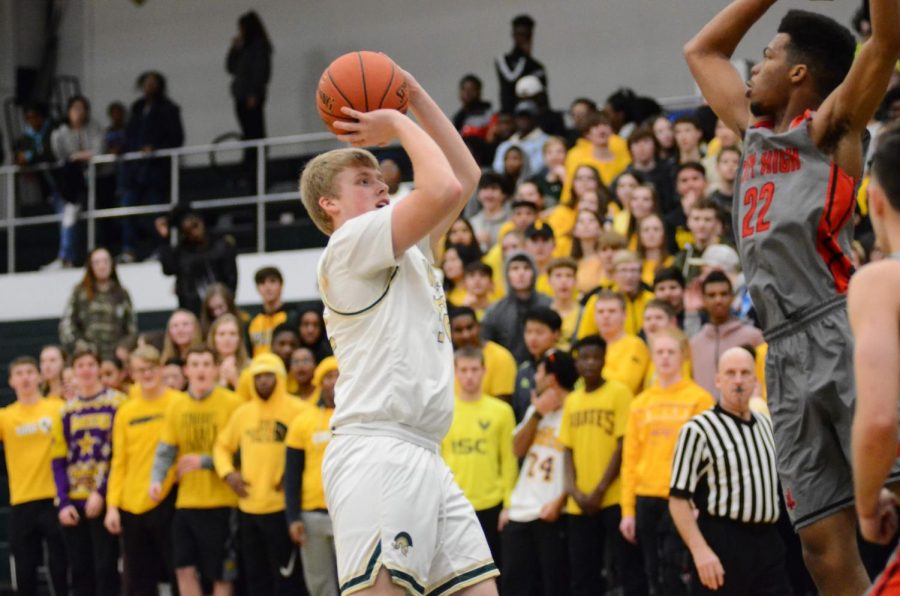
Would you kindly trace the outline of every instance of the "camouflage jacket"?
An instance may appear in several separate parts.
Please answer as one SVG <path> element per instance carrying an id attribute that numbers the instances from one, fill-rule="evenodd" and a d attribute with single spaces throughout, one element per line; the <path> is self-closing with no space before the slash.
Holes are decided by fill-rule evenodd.
<path id="1" fill-rule="evenodd" d="M 120 286 L 115 286 L 108 291 L 95 293 L 93 300 L 89 300 L 85 290 L 79 285 L 73 291 L 59 324 L 60 343 L 71 353 L 78 341 L 90 343 L 97 349 L 103 359 L 114 357 L 116 344 L 124 338 L 136 336 L 137 330 L 137 319 L 128 292 Z"/>

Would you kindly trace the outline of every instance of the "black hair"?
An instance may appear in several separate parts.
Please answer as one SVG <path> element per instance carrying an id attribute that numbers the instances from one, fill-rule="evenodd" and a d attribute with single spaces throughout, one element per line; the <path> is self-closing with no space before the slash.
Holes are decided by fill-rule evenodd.
<path id="1" fill-rule="evenodd" d="M 159 91 L 158 92 L 159 97 L 165 97 L 167 94 L 167 81 L 164 75 L 159 72 L 154 70 L 146 71 L 140 74 L 136 82 L 136 85 L 139 89 L 142 88 L 145 81 L 148 77 L 154 77 L 157 79 Z"/>
<path id="2" fill-rule="evenodd" d="M 878 141 L 877 147 L 872 162 L 872 172 L 878 186 L 882 188 L 893 210 L 900 211 L 900 172 L 896 166 L 900 161 L 900 131 L 894 130 L 883 135 Z"/>
<path id="3" fill-rule="evenodd" d="M 676 177 L 684 170 L 692 170 L 696 171 L 705 177 L 706 177 L 706 169 L 704 165 L 698 162 L 691 161 L 689 162 L 681 163 L 676 167 L 675 176 Z"/>
<path id="4" fill-rule="evenodd" d="M 445 255 L 447 250 L 452 249 L 456 251 L 458 256 L 463 264 L 464 268 L 468 265 L 481 259 L 482 253 L 478 245 L 468 245 L 456 243 L 450 245 L 445 248 Z"/>
<path id="5" fill-rule="evenodd" d="M 262 40 L 267 49 L 271 51 L 272 45 L 264 25 L 258 14 L 255 11 L 251 10 L 240 16 L 238 23 L 240 27 L 243 27 L 243 33 L 245 37 L 244 42 L 248 44 L 258 39 Z"/>
<path id="6" fill-rule="evenodd" d="M 185 364 L 184 360 L 178 357 L 171 357 L 165 361 L 164 366 L 178 366 L 183 368 Z"/>
<path id="7" fill-rule="evenodd" d="M 653 284 L 654 289 L 659 284 L 666 281 L 674 281 L 683 288 L 685 287 L 685 280 L 681 271 L 675 267 L 668 267 L 658 270 L 655 274 Z"/>
<path id="8" fill-rule="evenodd" d="M 480 91 L 483 87 L 483 82 L 476 74 L 468 73 L 462 77 L 459 83 L 460 88 L 464 83 L 474 83 Z"/>
<path id="9" fill-rule="evenodd" d="M 85 110 L 85 115 L 84 124 L 87 124 L 90 120 L 91 105 L 88 99 L 82 95 L 74 95 L 67 100 L 66 111 L 66 121 L 71 127 L 71 123 L 68 119 L 68 113 L 74 104 L 80 102 L 83 106 Z"/>
<path id="10" fill-rule="evenodd" d="M 505 194 L 509 194 L 506 182 L 503 176 L 493 171 L 485 171 L 480 177 L 478 185 L 478 190 L 486 188 L 500 188 Z"/>
<path id="11" fill-rule="evenodd" d="M 543 365 L 546 373 L 551 374 L 555 377 L 557 383 L 563 388 L 570 391 L 574 390 L 575 385 L 579 377 L 575 363 L 570 353 L 560 350 L 554 348 L 547 351 L 538 361 L 536 366 Z"/>
<path id="12" fill-rule="evenodd" d="M 493 267 L 482 261 L 478 260 L 467 263 L 464 269 L 465 274 L 481 273 L 489 277 L 493 277 Z"/>
<path id="13" fill-rule="evenodd" d="M 677 313 L 671 304 L 663 300 L 654 298 L 646 303 L 644 309 L 646 313 L 646 309 L 654 308 L 662 311 L 666 314 L 668 318 L 673 319 L 677 317 Z"/>
<path id="14" fill-rule="evenodd" d="M 477 316 L 475 311 L 471 307 L 465 306 L 458 306 L 450 309 L 448 315 L 449 320 L 451 321 L 458 317 L 469 316 L 473 317 L 477 322 Z"/>
<path id="15" fill-rule="evenodd" d="M 585 347 L 597 347 L 605 353 L 607 348 L 607 343 L 600 335 L 596 334 L 586 336 L 576 342 L 573 347 L 573 352 L 577 354 L 579 350 Z"/>
<path id="16" fill-rule="evenodd" d="M 9 364 L 8 368 L 11 373 L 14 368 L 18 366 L 31 366 L 37 370 L 39 370 L 39 365 L 37 359 L 31 356 L 26 355 L 22 356 L 19 356 L 13 359 Z"/>
<path id="17" fill-rule="evenodd" d="M 883 98 L 876 116 L 879 121 L 884 122 L 889 121 L 890 115 L 890 109 L 892 104 L 897 101 L 900 101 L 900 84 L 888 90 Z"/>
<path id="18" fill-rule="evenodd" d="M 545 325 L 553 331 L 561 331 L 562 321 L 560 315 L 549 307 L 545 306 L 534 306 L 527 311 L 524 319 L 525 323 L 530 321 L 540 323 Z"/>
<path id="19" fill-rule="evenodd" d="M 171 209 L 168 215 L 168 222 L 171 227 L 179 228 L 184 220 L 193 217 L 205 222 L 204 218 L 200 212 L 184 204 L 179 204 Z"/>
<path id="20" fill-rule="evenodd" d="M 824 99 L 843 81 L 849 71 L 855 57 L 856 43 L 851 31 L 836 21 L 824 15 L 802 10 L 789 10 L 778 27 L 778 33 L 789 35 L 788 56 L 792 62 L 805 64 L 809 70 L 811 78 L 820 97 Z"/>
<path id="21" fill-rule="evenodd" d="M 725 273 L 719 270 L 715 270 L 710 272 L 702 282 L 702 290 L 704 294 L 708 285 L 716 283 L 726 283 L 731 291 L 733 292 L 733 286 L 731 281 Z"/>
<path id="22" fill-rule="evenodd" d="M 117 370 L 122 371 L 124 367 L 122 360 L 115 356 L 107 358 L 103 358 L 101 364 L 104 362 L 108 362 L 112 363 Z"/>
<path id="23" fill-rule="evenodd" d="M 283 333 L 289 333 L 293 335 L 297 340 L 299 345 L 303 346 L 298 329 L 290 323 L 285 322 L 278 325 L 273 329 L 271 336 L 273 343 L 275 338 L 279 335 Z"/>
<path id="24" fill-rule="evenodd" d="M 690 114 L 686 114 L 680 116 L 675 119 L 673 123 L 673 127 L 679 124 L 690 124 L 694 126 L 699 130 L 702 131 L 702 127 L 700 122 L 698 118 L 694 115 Z"/>
<path id="25" fill-rule="evenodd" d="M 518 27 L 527 28 L 533 30 L 535 26 L 535 22 L 533 18 L 526 14 L 522 14 L 517 16 L 513 19 L 511 24 L 513 28 L 520 28 Z"/>
<path id="26" fill-rule="evenodd" d="M 38 101 L 29 101 L 23 105 L 23 113 L 26 114 L 29 112 L 33 112 L 39 115 L 44 118 L 47 118 L 49 115 L 49 111 L 48 107 L 45 103 Z"/>
<path id="27" fill-rule="evenodd" d="M 589 98 L 585 97 L 577 97 L 570 103 L 570 107 L 579 104 L 583 104 L 589 107 L 592 112 L 597 111 L 597 105 L 595 101 Z"/>
<path id="28" fill-rule="evenodd" d="M 606 98 L 606 102 L 612 109 L 623 114 L 623 119 L 625 123 L 634 121 L 633 106 L 638 97 L 633 90 L 623 86 Z"/>
<path id="29" fill-rule="evenodd" d="M 255 284 L 258 285 L 262 284 L 267 278 L 275 278 L 283 285 L 284 282 L 283 277 L 279 269 L 273 266 L 266 266 L 268 267 L 263 267 L 256 271 L 254 278 Z"/>

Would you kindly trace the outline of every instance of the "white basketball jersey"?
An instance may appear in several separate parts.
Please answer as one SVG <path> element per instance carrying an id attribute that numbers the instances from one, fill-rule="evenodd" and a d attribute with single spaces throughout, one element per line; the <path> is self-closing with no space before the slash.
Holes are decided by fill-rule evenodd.
<path id="1" fill-rule="evenodd" d="M 336 409 L 331 423 L 336 433 L 347 432 L 393 435 L 403 439 L 410 434 L 435 444 L 440 442 L 453 420 L 453 365 L 448 313 L 440 277 L 435 270 L 427 238 L 395 259 L 393 255 L 391 229 L 392 205 L 352 218 L 332 235 L 318 265 L 318 283 L 325 307 L 326 330 L 340 369 L 335 396 Z"/>
<path id="2" fill-rule="evenodd" d="M 557 438 L 562 420 L 562 408 L 544 416 L 539 422 L 534 440 L 527 453 L 520 471 L 517 483 L 511 496 L 511 503 L 509 516 L 510 520 L 518 522 L 530 522 L 538 519 L 542 507 L 549 502 L 562 497 L 564 490 L 564 463 L 563 456 L 564 448 Z M 526 424 L 534 412 L 534 407 L 530 406 L 520 426 Z"/>

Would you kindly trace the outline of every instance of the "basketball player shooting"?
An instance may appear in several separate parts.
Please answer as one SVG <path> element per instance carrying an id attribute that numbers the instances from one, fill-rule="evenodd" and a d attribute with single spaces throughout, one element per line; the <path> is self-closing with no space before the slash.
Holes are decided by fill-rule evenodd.
<path id="1" fill-rule="evenodd" d="M 719 13 L 684 47 L 685 58 L 705 98 L 724 123 L 744 137 L 744 157 L 735 191 L 733 223 L 745 275 L 769 345 L 766 375 L 777 448 L 777 465 L 789 514 L 802 542 L 805 562 L 822 594 L 861 594 L 869 583 L 856 546 L 850 447 L 850 431 L 855 398 L 851 341 L 846 309 L 846 292 L 853 268 L 849 259 L 855 186 L 863 172 L 863 134 L 884 94 L 900 50 L 900 13 L 897 0 L 870 0 L 872 33 L 854 61 L 855 42 L 849 30 L 823 15 L 797 10 L 788 11 L 746 84 L 729 60 L 745 33 L 776 3 L 772 0 L 736 0 Z M 900 477 L 895 467 L 889 481 Z"/>
<path id="2" fill-rule="evenodd" d="M 346 108 L 334 127 L 346 133 L 338 137 L 356 147 L 320 154 L 307 165 L 301 177 L 301 197 L 315 224 L 330 238 L 318 266 L 318 284 L 325 306 L 326 328 L 342 373 L 336 387 L 336 408 L 332 421 L 334 437 L 328 446 L 323 465 L 324 488 L 333 523 L 341 594 L 459 593 L 488 596 L 497 594 L 493 578 L 498 574 L 476 515 L 441 458 L 439 446 L 452 421 L 454 402 L 452 348 L 447 309 L 441 282 L 434 269 L 433 248 L 449 228 L 474 190 L 481 172 L 456 130 L 423 88 L 405 72 L 410 109 L 420 125 L 392 108 L 363 112 Z M 413 164 L 415 190 L 393 205 L 374 155 L 358 147 L 386 144 L 398 138 Z"/>

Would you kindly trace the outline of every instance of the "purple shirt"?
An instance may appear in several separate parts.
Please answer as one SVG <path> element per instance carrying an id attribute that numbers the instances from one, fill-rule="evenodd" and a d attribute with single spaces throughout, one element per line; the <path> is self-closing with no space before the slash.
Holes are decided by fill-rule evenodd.
<path id="1" fill-rule="evenodd" d="M 92 491 L 96 491 L 105 496 L 112 454 L 112 437 L 113 421 L 117 410 L 127 397 L 115 390 L 105 389 L 98 394 L 90 397 L 80 396 L 66 403 L 61 413 L 60 423 L 54 433 L 53 469 L 60 509 L 70 504 L 82 505 Z"/>

